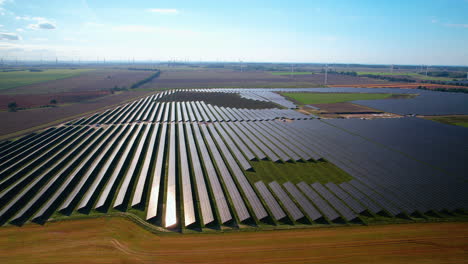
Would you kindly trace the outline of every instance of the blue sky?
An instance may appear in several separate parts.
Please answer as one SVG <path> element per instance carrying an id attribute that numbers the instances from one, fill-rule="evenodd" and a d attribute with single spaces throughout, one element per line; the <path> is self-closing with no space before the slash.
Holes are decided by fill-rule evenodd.
<path id="1" fill-rule="evenodd" d="M 308 0 L 270 1 L 243 0 L 233 1 L 177 1 L 69 0 L 0 0 L 0 55 L 7 59 L 33 59 L 88 60 L 127 60 L 133 58 L 137 60 L 191 60 L 218 61 L 309 62 L 395 64 L 463 65 L 468 65 L 468 0 L 354 1 L 335 0 L 319 1 Z"/>

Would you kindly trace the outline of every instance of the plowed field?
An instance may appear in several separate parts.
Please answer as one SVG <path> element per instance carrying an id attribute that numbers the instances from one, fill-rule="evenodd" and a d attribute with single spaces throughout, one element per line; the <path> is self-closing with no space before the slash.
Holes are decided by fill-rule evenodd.
<path id="1" fill-rule="evenodd" d="M 212 234 L 174 234 L 161 236 L 150 233 L 128 220 L 121 218 L 97 218 L 49 223 L 44 226 L 33 224 L 21 227 L 0 227 L 0 263 L 7 263 L 465 263 L 468 258 L 468 223 L 435 223 L 348 227 L 276 231 L 224 233 Z"/>

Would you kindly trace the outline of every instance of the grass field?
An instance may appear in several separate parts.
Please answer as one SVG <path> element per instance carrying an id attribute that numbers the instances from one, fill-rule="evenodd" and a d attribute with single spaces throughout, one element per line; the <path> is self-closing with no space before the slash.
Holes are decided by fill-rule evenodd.
<path id="1" fill-rule="evenodd" d="M 249 171 L 245 172 L 247 176 L 253 183 L 261 180 L 266 183 L 276 181 L 281 184 L 290 181 L 296 184 L 302 181 L 310 184 L 313 183 L 318 182 L 322 183 L 333 182 L 337 184 L 352 180 L 351 176 L 331 163 L 324 161 L 313 162 L 281 163 L 277 163 L 270 161 L 252 161 L 251 163 L 255 171 L 256 172 Z"/>
<path id="2" fill-rule="evenodd" d="M 0 72 L 0 90 L 7 89 L 37 83 L 53 80 L 63 79 L 75 76 L 85 72 L 91 71 L 93 69 L 48 69 L 40 72 L 32 72 L 28 70 L 23 71 L 5 72 Z"/>
<path id="3" fill-rule="evenodd" d="M 335 103 L 352 101 L 359 100 L 370 100 L 383 99 L 387 98 L 392 97 L 392 94 L 376 94 L 354 93 L 282 93 L 282 95 L 286 96 L 302 104 L 316 104 Z"/>
<path id="4" fill-rule="evenodd" d="M 431 120 L 442 123 L 451 125 L 455 125 L 464 127 L 468 127 L 468 115 L 450 115 L 448 116 L 431 116 L 423 117 L 423 118 Z"/>
<path id="5" fill-rule="evenodd" d="M 363 226 L 332 228 L 254 232 L 238 232 L 211 234 L 170 234 L 162 236 L 151 233 L 125 218 L 102 218 L 75 220 L 48 223 L 44 226 L 34 224 L 21 227 L 0 227 L 0 262 L 5 263 L 465 263 L 468 256 L 468 223 L 437 223 Z"/>
<path id="6" fill-rule="evenodd" d="M 275 75 L 311 75 L 315 73 L 310 72 L 289 72 L 285 71 L 283 72 L 269 72 L 270 74 Z"/>

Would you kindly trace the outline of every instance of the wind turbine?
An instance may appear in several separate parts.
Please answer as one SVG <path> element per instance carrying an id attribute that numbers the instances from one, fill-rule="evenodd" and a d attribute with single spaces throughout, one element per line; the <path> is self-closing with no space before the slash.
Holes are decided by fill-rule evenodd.
<path id="1" fill-rule="evenodd" d="M 327 85 L 328 75 L 328 64 L 326 64 L 325 69 L 325 78 L 324 76 L 325 80 L 324 78 L 324 84 Z"/>

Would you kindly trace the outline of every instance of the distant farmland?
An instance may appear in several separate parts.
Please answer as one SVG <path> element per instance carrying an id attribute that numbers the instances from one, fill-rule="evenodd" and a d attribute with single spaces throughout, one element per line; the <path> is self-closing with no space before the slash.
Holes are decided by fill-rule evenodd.
<path id="1" fill-rule="evenodd" d="M 26 69 L 21 71 L 0 72 L 0 90 L 3 90 L 26 85 L 44 82 L 53 80 L 64 79 L 72 77 L 80 74 L 86 72 L 92 71 L 94 69 L 43 69 L 32 71 Z"/>
<path id="2" fill-rule="evenodd" d="M 440 77 L 426 76 L 418 73 L 410 72 L 357 72 L 358 75 L 369 75 L 388 76 L 406 76 L 411 77 L 415 79 L 421 80 L 425 80 L 444 81 L 450 81 L 454 78 Z"/>
<path id="3" fill-rule="evenodd" d="M 55 93 L 74 92 L 93 91 L 108 90 L 115 87 L 124 88 L 124 87 L 129 88 L 133 84 L 150 76 L 155 72 L 149 71 L 139 71 L 123 69 L 100 68 L 95 70 L 83 70 L 78 74 L 65 77 L 57 80 L 55 79 L 44 80 L 43 82 L 24 85 L 18 85 L 22 83 L 18 79 L 12 80 L 16 82 L 14 88 L 0 90 L 0 94 L 32 94 Z"/>
<path id="4" fill-rule="evenodd" d="M 275 75 L 311 75 L 315 73 L 311 72 L 288 72 L 284 71 L 286 72 L 270 72 L 270 74 Z"/>

